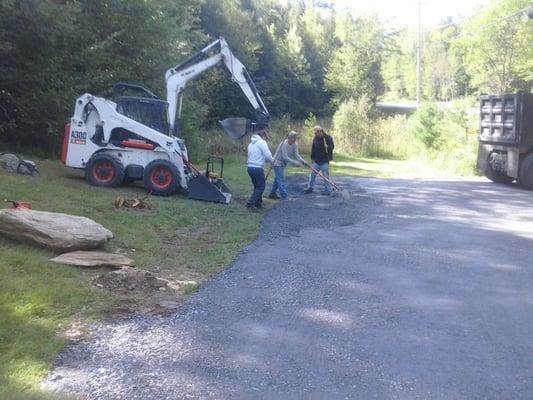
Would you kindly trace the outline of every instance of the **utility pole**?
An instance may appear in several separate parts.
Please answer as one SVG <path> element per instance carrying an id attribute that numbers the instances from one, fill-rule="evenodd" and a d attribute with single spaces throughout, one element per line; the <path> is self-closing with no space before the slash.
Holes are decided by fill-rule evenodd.
<path id="1" fill-rule="evenodd" d="M 416 96 L 417 108 L 417 112 L 419 111 L 421 102 L 421 0 L 418 0 L 418 20 L 417 43 L 417 69 L 416 74 L 417 86 L 416 90 L 417 92 Z"/>

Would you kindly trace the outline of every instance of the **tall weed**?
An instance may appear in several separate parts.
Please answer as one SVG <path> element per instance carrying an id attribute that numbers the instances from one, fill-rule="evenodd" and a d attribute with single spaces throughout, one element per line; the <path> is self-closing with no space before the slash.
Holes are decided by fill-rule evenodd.
<path id="1" fill-rule="evenodd" d="M 336 148 L 343 153 L 361 156 L 397 158 L 404 158 L 408 156 L 410 141 L 407 131 L 406 126 L 407 119 L 403 116 L 380 118 L 374 115 L 370 101 L 365 96 L 357 100 L 351 99 L 342 103 L 333 117 L 333 130 Z"/>

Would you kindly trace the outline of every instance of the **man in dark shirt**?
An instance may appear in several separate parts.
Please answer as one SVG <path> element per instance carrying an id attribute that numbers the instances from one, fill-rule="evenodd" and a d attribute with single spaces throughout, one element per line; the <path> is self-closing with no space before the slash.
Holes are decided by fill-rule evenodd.
<path id="1" fill-rule="evenodd" d="M 324 130 L 318 125 L 314 127 L 314 137 L 312 145 L 311 158 L 313 162 L 312 167 L 314 170 L 319 171 L 325 176 L 329 178 L 329 163 L 333 158 L 334 143 L 332 137 L 324 132 Z M 308 186 L 305 190 L 306 193 L 310 193 L 313 191 L 316 177 L 316 173 L 312 171 L 309 177 L 309 182 Z M 324 186 L 322 194 L 327 195 L 331 194 L 332 189 L 330 184 L 324 180 Z"/>

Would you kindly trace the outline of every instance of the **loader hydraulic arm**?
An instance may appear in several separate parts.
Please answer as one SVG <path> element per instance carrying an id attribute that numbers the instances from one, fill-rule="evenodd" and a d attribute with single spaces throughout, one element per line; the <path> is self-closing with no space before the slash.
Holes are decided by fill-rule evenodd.
<path id="1" fill-rule="evenodd" d="M 235 57 L 224 38 L 220 37 L 187 60 L 166 71 L 165 78 L 166 78 L 167 100 L 169 104 L 168 111 L 169 122 L 171 127 L 171 132 L 177 133 L 175 125 L 176 117 L 180 118 L 183 92 L 186 84 L 204 72 L 222 62 L 230 72 L 232 81 L 237 83 L 255 110 L 257 120 L 259 125 L 267 125 L 270 117 L 269 113 L 260 96 L 248 72 L 243 64 Z"/>

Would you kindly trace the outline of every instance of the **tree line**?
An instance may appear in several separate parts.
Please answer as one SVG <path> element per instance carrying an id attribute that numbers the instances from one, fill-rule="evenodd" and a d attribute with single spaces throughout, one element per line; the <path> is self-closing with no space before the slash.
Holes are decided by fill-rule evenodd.
<path id="1" fill-rule="evenodd" d="M 34 147 L 49 150 L 58 149 L 63 124 L 72 114 L 75 98 L 86 92 L 110 97 L 112 84 L 122 81 L 140 84 L 164 97 L 164 72 L 219 36 L 224 36 L 238 58 L 247 66 L 271 114 L 276 117 L 287 114 L 296 119 L 304 119 L 311 113 L 318 116 L 332 116 L 342 104 L 364 98 L 371 103 L 379 99 L 414 99 L 416 87 L 415 66 L 415 33 L 408 30 L 389 32 L 376 16 L 359 16 L 335 11 L 331 3 L 315 0 L 153 0 L 2 0 L 0 4 L 0 141 L 5 146 Z M 533 24 L 517 11 L 528 6 L 528 0 L 504 0 L 493 3 L 487 10 L 464 22 L 442 21 L 446 27 L 423 33 L 423 94 L 427 100 L 447 100 L 483 92 L 531 90 L 533 65 Z M 227 72 L 219 68 L 205 74 L 186 89 L 182 125 L 185 133 L 196 132 L 222 118 L 241 115 L 249 106 L 237 87 L 230 82 Z"/>

